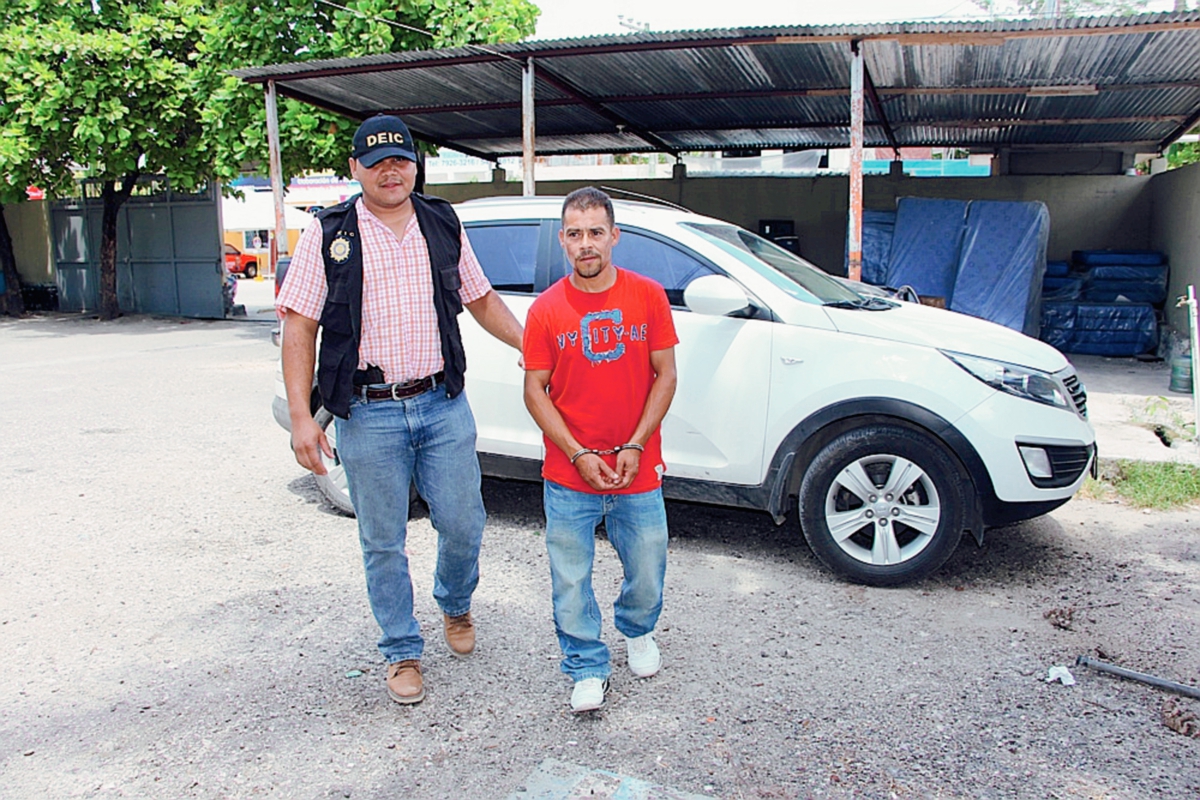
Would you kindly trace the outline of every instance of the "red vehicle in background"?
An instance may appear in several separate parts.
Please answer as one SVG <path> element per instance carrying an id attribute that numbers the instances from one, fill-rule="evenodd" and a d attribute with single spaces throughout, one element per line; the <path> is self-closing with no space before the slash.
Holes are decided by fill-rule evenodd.
<path id="1" fill-rule="evenodd" d="M 255 278 L 258 272 L 258 261 L 257 256 L 243 253 L 232 244 L 224 243 L 224 250 L 225 268 L 230 274 L 241 275 L 247 278 Z"/>

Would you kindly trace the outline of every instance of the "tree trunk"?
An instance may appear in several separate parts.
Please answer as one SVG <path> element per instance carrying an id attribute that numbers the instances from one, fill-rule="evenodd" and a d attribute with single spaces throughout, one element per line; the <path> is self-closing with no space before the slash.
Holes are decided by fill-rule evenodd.
<path id="1" fill-rule="evenodd" d="M 6 291 L 0 297 L 0 314 L 6 314 L 17 316 L 24 314 L 24 306 L 21 292 L 19 275 L 16 270 L 15 258 L 12 239 L 3 215 L 3 205 L 0 205 L 0 261 Z"/>
<path id="2" fill-rule="evenodd" d="M 117 292 L 117 220 L 121 206 L 127 201 L 138 178 L 137 171 L 124 175 L 119 188 L 114 180 L 105 182 L 102 189 L 103 214 L 102 219 L 102 235 L 100 247 L 99 302 L 99 317 L 103 320 L 113 320 L 121 314 Z"/>

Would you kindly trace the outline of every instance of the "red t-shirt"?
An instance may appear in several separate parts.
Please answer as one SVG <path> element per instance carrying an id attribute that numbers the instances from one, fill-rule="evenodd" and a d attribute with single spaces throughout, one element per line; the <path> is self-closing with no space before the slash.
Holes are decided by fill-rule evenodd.
<path id="1" fill-rule="evenodd" d="M 655 376 L 650 360 L 651 351 L 668 349 L 678 343 L 667 296 L 661 285 L 639 274 L 618 268 L 616 283 L 603 293 L 589 293 L 578 290 L 564 277 L 540 295 L 531 307 L 525 327 L 523 353 L 526 370 L 550 370 L 549 396 L 570 430 L 585 448 L 604 450 L 629 442 L 643 411 Z M 619 493 L 640 493 L 659 488 L 665 468 L 661 456 L 661 430 L 655 429 L 641 456 L 639 472 L 632 484 Z M 542 477 L 579 492 L 598 493 L 584 481 L 563 451 L 547 438 Z M 616 455 L 602 457 L 615 469 Z"/>

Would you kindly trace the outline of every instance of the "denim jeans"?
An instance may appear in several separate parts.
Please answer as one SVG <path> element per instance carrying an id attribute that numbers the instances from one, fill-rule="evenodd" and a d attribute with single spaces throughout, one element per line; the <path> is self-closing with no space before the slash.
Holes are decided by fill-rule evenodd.
<path id="1" fill-rule="evenodd" d="M 609 651 L 601 639 L 602 617 L 593 591 L 592 578 L 596 527 L 603 518 L 609 540 L 622 562 L 624 577 L 614 605 L 614 624 L 618 631 L 631 639 L 654 631 L 662 606 L 668 539 L 668 531 L 661 489 L 635 494 L 595 494 L 579 492 L 549 481 L 544 481 L 546 540 L 551 571 L 555 627 L 563 657 L 560 669 L 575 681 L 591 678 L 606 678 L 610 675 Z"/>
<path id="2" fill-rule="evenodd" d="M 413 610 L 413 590 L 406 547 L 410 481 L 415 481 L 418 491 L 429 506 L 431 523 L 439 535 L 433 595 L 442 612 L 454 616 L 468 612 L 479 575 L 478 558 L 486 516 L 480 492 L 480 468 L 475 449 L 476 425 L 464 393 L 450 400 L 441 386 L 407 400 L 371 402 L 352 399 L 349 420 L 336 419 L 338 452 L 346 471 L 351 499 L 356 511 L 370 606 L 383 633 L 378 646 L 389 663 L 422 657 L 424 643 Z"/>

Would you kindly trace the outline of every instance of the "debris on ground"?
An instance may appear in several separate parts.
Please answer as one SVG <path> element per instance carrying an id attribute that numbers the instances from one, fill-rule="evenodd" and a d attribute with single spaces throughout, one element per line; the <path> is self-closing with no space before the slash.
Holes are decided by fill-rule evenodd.
<path id="1" fill-rule="evenodd" d="M 1066 606 L 1066 607 L 1050 609 L 1044 612 L 1043 616 L 1055 627 L 1065 630 L 1072 630 L 1072 626 L 1075 610 L 1074 606 Z"/>
<path id="2" fill-rule="evenodd" d="M 1192 738 L 1200 738 L 1200 718 L 1177 698 L 1171 697 L 1164 701 L 1162 711 L 1162 719 L 1165 726 L 1176 732 Z"/>
<path id="3" fill-rule="evenodd" d="M 1076 681 L 1067 667 L 1059 665 L 1050 667 L 1046 680 L 1048 682 L 1060 681 L 1065 686 L 1070 686 L 1075 685 Z"/>

